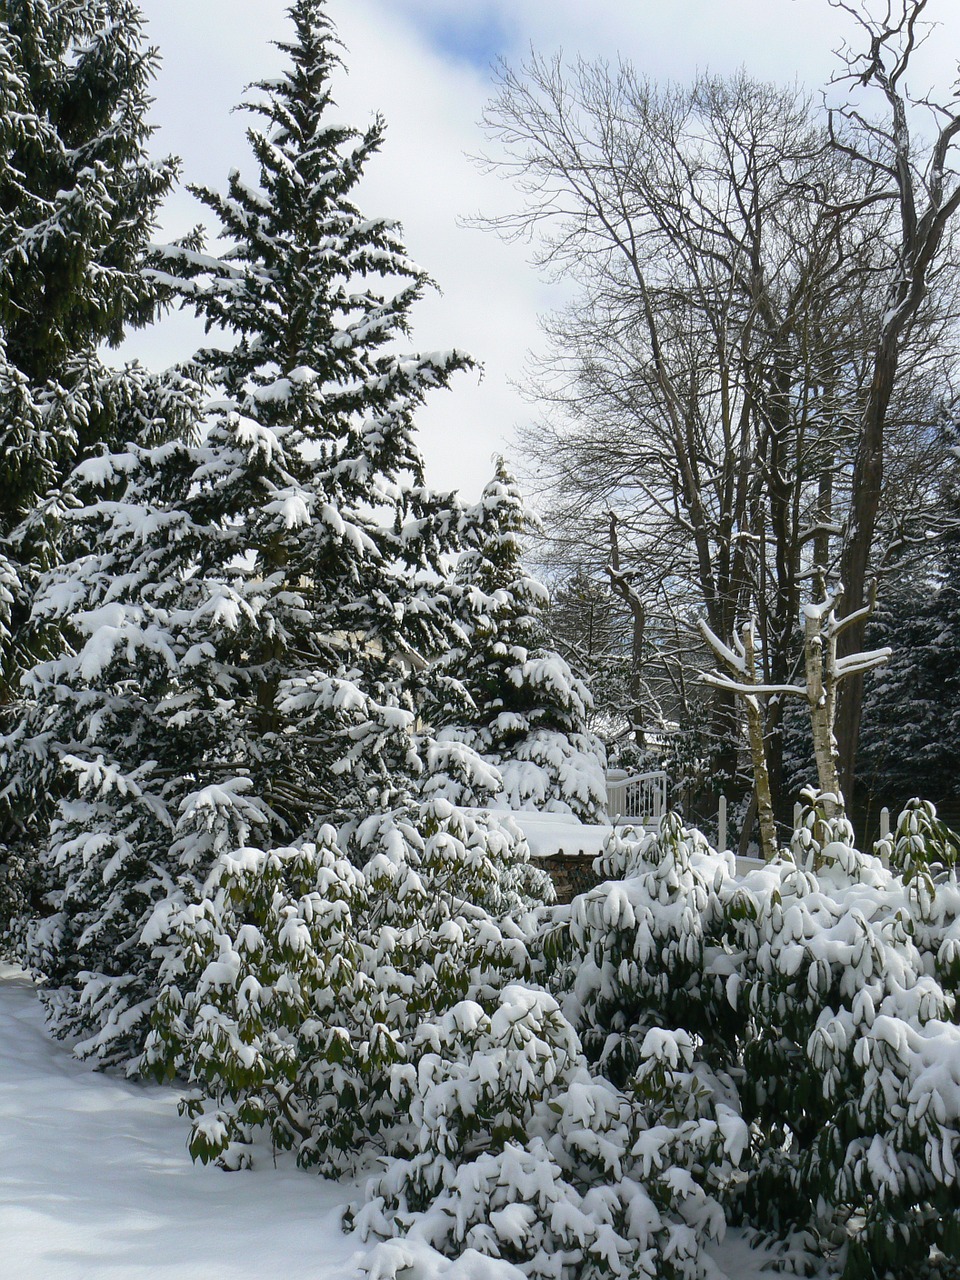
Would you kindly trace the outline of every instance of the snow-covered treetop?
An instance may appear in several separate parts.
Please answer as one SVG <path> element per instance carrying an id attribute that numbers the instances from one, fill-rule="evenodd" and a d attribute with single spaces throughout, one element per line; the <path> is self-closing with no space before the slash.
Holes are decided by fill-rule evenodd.
<path id="1" fill-rule="evenodd" d="M 457 579 L 468 591 L 473 609 L 478 615 L 502 613 L 511 602 L 512 639 L 532 646 L 543 639 L 544 631 L 540 615 L 549 598 L 545 587 L 525 571 L 522 561 L 524 535 L 536 530 L 538 522 L 526 505 L 517 483 L 501 456 L 497 460 L 495 476 L 484 488 L 480 501 L 466 511 L 467 547 L 458 563 Z M 524 601 L 528 609 L 518 614 L 515 603 Z"/>
<path id="2" fill-rule="evenodd" d="M 603 745 L 586 731 L 586 719 L 593 702 L 589 691 L 563 658 L 545 645 L 544 611 L 549 601 L 547 589 L 527 572 L 522 562 L 523 535 L 537 526 L 513 477 L 499 458 L 495 477 L 485 488 L 479 503 L 465 511 L 465 545 L 451 589 L 462 638 L 438 663 L 439 688 L 446 702 L 430 709 L 443 741 L 467 743 L 498 769 L 503 787 L 494 802 L 510 808 L 571 812 L 591 822 L 603 808 Z"/>
<path id="3" fill-rule="evenodd" d="M 453 371 L 471 363 L 460 351 L 400 356 L 392 347 L 409 329 L 408 311 L 429 284 L 428 276 L 409 260 L 391 220 L 364 218 L 351 197 L 370 158 L 381 146 L 384 128 L 380 116 L 364 131 L 327 120 L 332 100 L 331 77 L 339 64 L 339 43 L 321 0 L 299 0 L 288 10 L 296 36 L 279 44 L 291 62 L 281 77 L 253 85 L 255 96 L 242 105 L 262 122 L 247 133 L 259 170 L 259 187 L 248 186 L 236 171 L 230 174 L 226 195 L 204 188 L 191 189 L 217 217 L 227 249 L 219 258 L 176 246 L 165 249 L 157 262 L 158 278 L 172 271 L 187 277 L 181 291 L 211 328 L 225 330 L 236 338 L 230 350 L 206 349 L 199 356 L 245 414 L 265 424 L 293 421 L 305 438 L 320 444 L 337 442 L 345 452 L 341 478 L 365 483 L 378 468 L 391 476 L 402 469 L 420 480 L 423 466 L 409 436 L 413 414 L 430 388 L 445 385 Z"/>

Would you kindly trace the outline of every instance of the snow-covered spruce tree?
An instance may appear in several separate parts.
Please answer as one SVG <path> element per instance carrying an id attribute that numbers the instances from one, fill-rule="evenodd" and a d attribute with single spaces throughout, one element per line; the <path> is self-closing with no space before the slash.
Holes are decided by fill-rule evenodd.
<path id="1" fill-rule="evenodd" d="M 438 672 L 446 699 L 429 709 L 440 739 L 466 743 L 497 768 L 502 778 L 502 791 L 492 802 L 502 807 L 572 813 L 587 822 L 596 821 L 604 807 L 603 744 L 585 727 L 591 694 L 562 657 L 547 647 L 543 613 L 548 602 L 546 589 L 527 573 L 522 563 L 522 538 L 534 526 L 515 481 L 500 459 L 495 477 L 485 488 L 479 504 L 467 510 L 467 546 L 458 563 L 453 589 L 463 638 L 440 660 Z M 477 805 L 483 798 L 459 790 L 453 798 Z"/>
<path id="2" fill-rule="evenodd" d="M 118 343 L 128 327 L 147 323 L 161 298 L 140 270 L 159 205 L 176 175 L 173 161 L 154 162 L 147 156 L 149 88 L 156 66 L 155 53 L 145 45 L 140 12 L 132 0 L 0 0 L 0 734 L 19 723 L 17 674 L 29 660 L 24 627 L 37 569 L 57 557 L 57 490 L 74 463 L 105 440 L 123 440 L 137 418 L 155 421 L 171 409 L 172 386 L 139 370 L 110 370 L 96 353 L 101 343 Z M 0 880 L 6 881 L 10 909 L 24 906 L 30 887 L 33 844 L 40 810 L 5 791 L 0 794 Z M 0 933 L 7 911 L 0 903 Z"/>
<path id="3" fill-rule="evenodd" d="M 250 533 L 270 620 L 249 660 L 258 670 L 259 729 L 275 758 L 271 787 L 288 786 L 288 798 L 272 795 L 271 802 L 297 810 L 300 790 L 325 819 L 343 820 L 375 803 L 387 808 L 394 780 L 418 769 L 406 729 L 412 704 L 409 694 L 428 655 L 449 636 L 448 608 L 438 585 L 445 555 L 453 550 L 462 515 L 454 498 L 432 494 L 424 485 L 421 459 L 413 438 L 413 419 L 426 394 L 472 363 L 458 350 L 417 356 L 395 350 L 408 329 L 410 310 L 431 282 L 406 256 L 392 221 L 364 218 L 351 200 L 367 164 L 381 146 L 384 124 L 378 117 L 363 134 L 328 119 L 339 45 L 321 0 L 300 0 L 288 9 L 296 38 L 280 45 L 291 61 L 283 78 L 253 87 L 260 95 L 245 106 L 266 123 L 247 134 L 261 173 L 257 190 L 232 173 L 226 196 L 201 188 L 195 192 L 217 218 L 227 247 L 220 259 L 171 248 L 167 255 L 176 270 L 190 277 L 181 292 L 210 326 L 233 337 L 232 345 L 203 349 L 196 358 L 229 396 L 219 413 L 248 420 L 275 451 L 282 446 L 284 477 L 261 483 L 248 511 L 253 522 L 265 497 L 277 526 Z M 364 721 L 368 731 L 352 730 L 349 742 L 338 719 L 342 712 Z M 394 710 L 358 717 L 360 703 L 369 697 Z"/>
<path id="4" fill-rule="evenodd" d="M 154 162 L 147 156 L 149 87 L 157 66 L 156 51 L 145 46 L 142 15 L 133 0 L 1 0 L 0 43 L 4 67 L 3 92 L 10 107 L 0 122 L 0 188 L 2 192 L 0 319 L 10 362 L 37 387 L 60 375 L 78 352 L 89 352 L 98 342 L 119 343 L 129 324 L 148 320 L 157 304 L 155 290 L 139 270 L 159 205 L 175 179 L 174 161 Z"/>
<path id="5" fill-rule="evenodd" d="M 46 496 L 36 508 L 37 527 L 45 526 L 44 540 L 33 545 L 43 553 L 32 562 L 32 610 L 17 628 L 17 666 L 25 666 L 7 703 L 0 710 L 7 732 L 0 734 L 0 831 L 4 867 L 0 872 L 0 920 L 9 921 L 8 946 L 17 951 L 30 913 L 46 914 L 39 857 L 57 797 L 73 789 L 57 762 L 84 738 L 72 717 L 78 706 L 69 697 L 61 708 L 51 687 L 38 699 L 38 685 L 59 670 L 79 670 L 74 645 L 85 645 L 103 618 L 96 614 L 97 605 L 111 599 L 119 604 L 126 586 L 121 573 L 111 596 L 111 575 L 118 560 L 109 536 L 97 555 L 91 551 L 109 524 L 113 500 L 127 482 L 128 468 L 122 464 L 115 472 L 109 459 L 96 459 L 80 465 L 60 489 Z M 130 440 L 152 441 L 185 430 L 198 412 L 200 389 L 195 382 L 172 371 L 159 377 L 135 366 L 103 376 L 98 386 L 98 405 Z M 86 582 L 91 590 L 93 621 L 73 630 L 71 610 L 83 596 Z M 138 572 L 149 558 L 142 543 L 142 528 L 135 515 L 127 533 L 137 547 Z M 102 482 L 92 488 L 86 475 L 89 466 Z M 41 706 L 47 697 L 52 703 L 49 723 Z M 54 725 L 66 735 L 54 748 Z M 77 409 L 80 397 L 72 395 L 71 412 Z M 61 575 L 57 567 L 61 557 L 68 566 Z M 91 668 L 88 659 L 83 662 L 84 678 Z M 158 562 L 163 562 L 164 548 L 157 547 Z M 81 702 L 87 695 L 78 691 L 73 695 Z M 87 699 L 92 716 L 96 699 Z M 50 660 L 61 654 L 63 666 Z M 55 544 L 45 540 L 55 533 Z"/>
<path id="6" fill-rule="evenodd" d="M 176 176 L 174 161 L 154 162 L 147 156 L 149 85 L 156 69 L 156 52 L 145 46 L 141 14 L 133 0 L 0 0 L 0 315 L 0 548 L 13 571 L 25 551 L 10 537 L 41 497 L 68 473 L 76 458 L 117 435 L 116 396 L 99 392 L 101 380 L 113 384 L 118 377 L 95 356 L 100 343 L 118 344 L 129 326 L 146 323 L 157 310 L 159 292 L 141 270 L 158 209 Z"/>
<path id="7" fill-rule="evenodd" d="M 226 385 L 196 440 L 128 449 L 81 466 L 75 484 L 104 490 L 66 515 L 78 554 L 46 576 L 34 612 L 34 625 L 68 634 L 69 653 L 27 673 L 32 709 L 20 737 L 20 758 L 35 778 L 57 771 L 75 782 L 44 854 L 55 913 L 32 934 L 30 956 L 57 1011 L 55 1029 L 82 1035 L 81 1049 L 107 1061 L 134 1059 L 142 1045 L 166 944 L 175 947 L 176 906 L 196 901 L 216 856 L 236 846 L 285 847 L 312 839 L 330 821 L 359 868 L 370 860 L 360 834 L 365 816 L 411 805 L 410 784 L 422 773 L 410 686 L 445 626 L 441 557 L 454 549 L 460 509 L 424 489 L 411 421 L 425 394 L 468 362 L 457 352 L 429 356 L 401 355 L 391 349 L 427 279 L 407 261 L 389 223 L 364 219 L 348 198 L 381 137 L 379 120 L 361 137 L 326 120 L 337 45 L 320 3 L 305 0 L 291 7 L 290 69 L 282 79 L 262 86 L 255 108 L 271 128 L 249 135 L 262 171 L 258 192 L 232 177 L 229 197 L 204 196 L 223 217 L 230 246 L 222 259 L 175 247 L 167 250 L 166 286 L 184 272 L 183 291 L 235 344 L 200 352 L 198 362 Z"/>

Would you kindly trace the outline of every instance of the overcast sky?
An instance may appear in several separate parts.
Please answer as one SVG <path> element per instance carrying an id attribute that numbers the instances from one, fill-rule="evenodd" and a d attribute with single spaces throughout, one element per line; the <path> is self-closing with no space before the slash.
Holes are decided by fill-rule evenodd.
<path id="1" fill-rule="evenodd" d="M 537 315 L 560 301 L 557 287 L 540 280 L 527 264 L 522 246 L 506 246 L 491 234 L 463 227 L 457 220 L 478 212 L 492 214 L 515 206 L 515 196 L 500 179 L 479 173 L 466 156 L 484 147 L 477 120 L 491 93 L 491 66 L 499 56 L 517 65 L 533 45 L 539 52 L 615 60 L 621 55 L 653 79 L 686 81 L 699 70 L 729 73 L 742 66 L 759 78 L 823 86 L 835 65 L 831 52 L 850 28 L 825 0 L 330 0 L 329 9 L 345 44 L 349 73 L 336 92 L 341 117 L 362 128 L 375 110 L 385 114 L 388 130 L 384 150 L 372 163 L 360 198 L 364 213 L 400 218 L 408 250 L 444 291 L 423 303 L 416 317 L 415 344 L 422 349 L 456 346 L 469 350 L 484 366 L 483 378 L 463 373 L 450 393 L 437 393 L 421 419 L 420 441 L 431 482 L 476 497 L 499 450 L 516 465 L 515 428 L 537 414 L 511 384 L 522 379 L 526 353 L 539 345 Z M 163 63 L 155 88 L 156 151 L 182 157 L 185 179 L 223 189 L 229 169 L 248 167 L 244 114 L 231 112 L 249 81 L 274 75 L 284 63 L 270 42 L 287 35 L 286 0 L 140 0 Z M 922 73 L 929 83 L 950 84 L 960 52 L 959 0 L 930 0 L 928 13 L 943 24 L 928 46 Z M 154 334 L 137 337 L 134 350 L 154 365 L 189 355 L 199 332 L 178 318 Z M 201 218 L 202 208 L 183 192 L 165 209 L 164 236 L 180 234 Z"/>

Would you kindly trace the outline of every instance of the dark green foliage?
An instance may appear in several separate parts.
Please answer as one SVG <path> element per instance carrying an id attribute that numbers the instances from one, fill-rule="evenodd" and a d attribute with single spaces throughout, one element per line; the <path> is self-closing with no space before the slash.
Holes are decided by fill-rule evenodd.
<path id="1" fill-rule="evenodd" d="M 932 806 L 914 801 L 901 817 L 896 836 L 881 852 L 891 868 L 855 849 L 849 824 L 813 796 L 793 841 L 793 854 L 737 879 L 729 856 L 719 856 L 671 815 L 658 836 L 612 840 L 598 867 L 614 879 L 575 901 L 569 923 L 544 935 L 547 969 L 589 1056 L 625 1088 L 640 1069 L 651 1034 L 694 1046 L 694 1079 L 730 1104 L 751 1127 L 750 1151 L 740 1174 L 716 1185 L 730 1215 L 756 1225 L 781 1247 L 784 1265 L 811 1275 L 833 1265 L 848 1280 L 952 1279 L 957 1273 L 958 1207 L 955 1153 L 960 1136 L 960 899 L 956 871 L 959 839 L 938 821 Z"/>
<path id="2" fill-rule="evenodd" d="M 548 646 L 544 615 L 550 599 L 544 586 L 529 575 L 523 564 L 523 538 L 535 524 L 501 458 L 495 478 L 486 486 L 479 503 L 465 512 L 467 531 L 452 590 L 461 635 L 437 664 L 439 690 L 428 702 L 428 713 L 442 741 L 459 741 L 473 748 L 500 771 L 503 789 L 496 802 L 508 808 L 569 812 L 588 822 L 595 821 L 603 809 L 603 745 L 586 727 L 592 704 L 591 693 L 563 657 Z M 475 804 L 482 798 L 457 796 Z"/>
<path id="3" fill-rule="evenodd" d="M 870 648 L 888 645 L 892 650 L 890 661 L 867 677 L 860 751 L 860 776 L 870 792 L 890 808 L 898 807 L 918 793 L 939 804 L 957 801 L 960 772 L 960 533 L 953 531 L 942 540 L 935 561 L 886 585 L 867 636 Z"/>
<path id="4" fill-rule="evenodd" d="M 143 260 L 159 206 L 175 179 L 174 161 L 152 162 L 145 151 L 152 131 L 146 120 L 157 56 L 144 42 L 141 13 L 132 0 L 0 0 L 0 734 L 16 731 L 22 715 L 18 674 L 42 653 L 26 627 L 37 574 L 60 557 L 60 518 L 74 500 L 60 492 L 74 464 L 107 442 L 151 438 L 180 429 L 193 401 L 177 380 L 154 379 L 141 369 L 111 370 L 97 355 L 101 343 L 118 344 L 129 327 L 144 324 L 154 315 L 165 291 L 143 275 Z M 30 886 L 36 879 L 28 865 L 49 795 L 28 796 L 10 772 L 9 749 L 0 741 L 0 862 L 10 859 L 5 876 Z M 27 879 L 13 874 L 22 861 Z"/>
<path id="5" fill-rule="evenodd" d="M 0 326 L 5 334 L 8 359 L 35 384 L 59 377 L 69 357 L 102 341 L 118 344 L 131 320 L 142 323 L 154 309 L 155 295 L 138 270 L 159 204 L 170 188 L 175 171 L 173 162 L 152 163 L 145 150 L 152 129 L 147 123 L 148 87 L 157 65 L 156 52 L 144 45 L 140 11 L 130 0 L 2 0 L 0 12 L 5 110 L 0 118 Z"/>
<path id="6" fill-rule="evenodd" d="M 155 163 L 147 156 L 149 87 L 157 66 L 156 52 L 145 45 L 139 8 L 129 0 L 1 0 L 0 11 L 0 213 L 0 324 L 10 393 L 40 400 L 33 412 L 43 414 L 45 393 L 62 396 L 102 376 L 94 354 L 100 343 L 119 344 L 129 326 L 145 324 L 157 310 L 158 292 L 140 270 L 160 204 L 172 186 L 176 170 L 173 160 Z M 5 535 L 56 476 L 62 476 L 75 458 L 112 434 L 109 404 L 88 404 L 88 412 L 69 416 L 69 422 L 31 426 L 36 459 L 25 468 L 22 453 L 25 427 L 5 404 L 0 422 L 0 459 L 4 469 L 0 511 L 0 535 Z"/>
<path id="7" fill-rule="evenodd" d="M 731 1066 L 742 1019 L 731 1007 L 722 983 L 709 971 L 712 958 L 723 951 L 725 924 L 723 906 L 716 884 L 716 858 L 699 832 L 686 830 L 678 814 L 669 813 L 658 832 L 639 840 L 628 828 L 624 836 L 613 835 L 598 863 L 599 872 L 617 885 L 617 899 L 606 885 L 575 899 L 569 927 L 577 959 L 566 972 L 573 983 L 570 1008 L 586 1052 L 611 1079 L 622 1086 L 637 1070 L 641 1046 L 649 1030 L 682 1028 L 696 1038 L 701 1056 L 717 1070 Z"/>
<path id="8" fill-rule="evenodd" d="M 217 860 L 202 896 L 175 917 L 177 944 L 167 964 L 147 1051 L 148 1070 L 162 1079 L 179 1070 L 197 1083 L 198 1093 L 186 1104 L 194 1121 L 190 1150 L 196 1159 L 242 1159 L 248 1126 L 265 1124 L 276 1147 L 295 1150 L 299 1164 L 334 1174 L 354 1166 L 371 1144 L 394 1155 L 412 1155 L 416 1144 L 407 1113 L 419 1095 L 415 1068 L 444 1014 L 467 999 L 493 1012 L 502 986 L 529 973 L 529 958 L 516 925 L 497 922 L 476 904 L 486 900 L 503 911 L 522 907 L 524 898 L 506 886 L 527 864 L 523 847 L 440 802 L 371 816 L 349 840 L 349 859 L 331 826 L 322 827 L 315 843 L 265 852 L 247 847 Z M 483 1129 L 482 1117 L 473 1116 L 474 1130 Z"/>

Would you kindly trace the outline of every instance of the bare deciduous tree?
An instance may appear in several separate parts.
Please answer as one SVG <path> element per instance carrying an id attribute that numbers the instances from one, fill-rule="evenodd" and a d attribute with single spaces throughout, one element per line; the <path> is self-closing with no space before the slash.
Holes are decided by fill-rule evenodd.
<path id="1" fill-rule="evenodd" d="M 753 619 L 746 623 L 732 650 L 701 619 L 700 628 L 707 645 L 729 674 L 709 673 L 704 680 L 739 697 L 745 706 L 763 855 L 768 860 L 777 854 L 777 841 L 761 708 L 771 698 L 797 697 L 807 702 L 819 788 L 829 813 L 845 804 L 840 780 L 838 747 L 835 730 L 838 695 L 845 681 L 856 678 L 889 661 L 889 647 L 839 656 L 838 643 L 843 635 L 864 620 L 873 609 L 873 599 L 861 610 L 838 618 L 836 597 L 829 594 L 820 603 L 807 603 L 802 610 L 804 674 L 803 682 L 766 686 L 758 677 Z"/>
<path id="2" fill-rule="evenodd" d="M 944 265 L 943 251 L 952 219 L 960 207 L 960 177 L 955 166 L 960 125 L 960 97 L 956 89 L 946 101 L 912 97 L 906 79 L 918 47 L 931 30 L 921 20 L 928 0 L 890 0 L 880 7 L 830 0 L 833 5 L 851 15 L 865 38 L 866 49 L 842 49 L 843 69 L 835 81 L 859 90 L 878 90 L 884 102 L 885 116 L 874 119 L 852 103 L 835 107 L 828 116 L 832 148 L 859 167 L 872 189 L 871 201 L 887 201 L 895 210 L 898 226 L 893 259 L 885 274 L 885 303 L 870 344 L 870 384 L 859 418 L 850 511 L 840 570 L 849 609 L 861 612 L 868 595 L 874 537 L 883 496 L 886 436 L 905 351 L 929 293 Z M 847 683 L 838 716 L 841 775 L 849 791 L 853 784 L 863 691 L 862 675 Z M 862 644 L 866 614 L 848 629 L 845 646 L 852 651 Z M 916 115 L 921 109 L 932 124 L 932 136 L 925 138 Z M 872 17 L 871 8 L 880 8 L 882 17 Z"/>
<path id="3" fill-rule="evenodd" d="M 530 237 L 538 264 L 565 277 L 578 293 L 571 306 L 545 320 L 552 351 L 534 371 L 534 393 L 547 407 L 546 418 L 526 440 L 547 493 L 548 519 L 559 540 L 591 545 L 634 614 L 700 617 L 729 645 L 745 620 L 755 616 L 757 677 L 766 685 L 786 685 L 804 662 L 797 620 L 802 602 L 848 567 L 863 526 L 864 425 L 876 382 L 876 337 L 887 323 L 891 281 L 900 269 L 900 235 L 883 166 L 867 165 L 853 140 L 855 120 L 832 123 L 798 90 L 702 75 L 690 88 L 656 88 L 625 65 L 563 65 L 534 56 L 520 74 L 503 68 L 500 91 L 485 120 L 505 154 L 492 163 L 514 179 L 525 199 L 519 212 L 490 223 L 504 235 Z M 888 484 L 912 495 L 909 503 L 873 506 L 871 533 L 886 519 L 891 538 L 902 542 L 923 510 L 929 484 L 931 426 L 953 353 L 954 290 L 918 298 L 911 323 L 899 331 L 897 371 L 884 407 L 887 435 L 880 438 Z M 774 798 L 783 813 L 779 733 L 782 699 L 766 700 L 764 729 Z M 721 687 L 715 710 L 720 724 L 735 720 L 732 692 Z M 729 773 L 736 744 L 713 767 Z M 855 590 L 846 596 L 856 614 L 864 600 Z"/>

